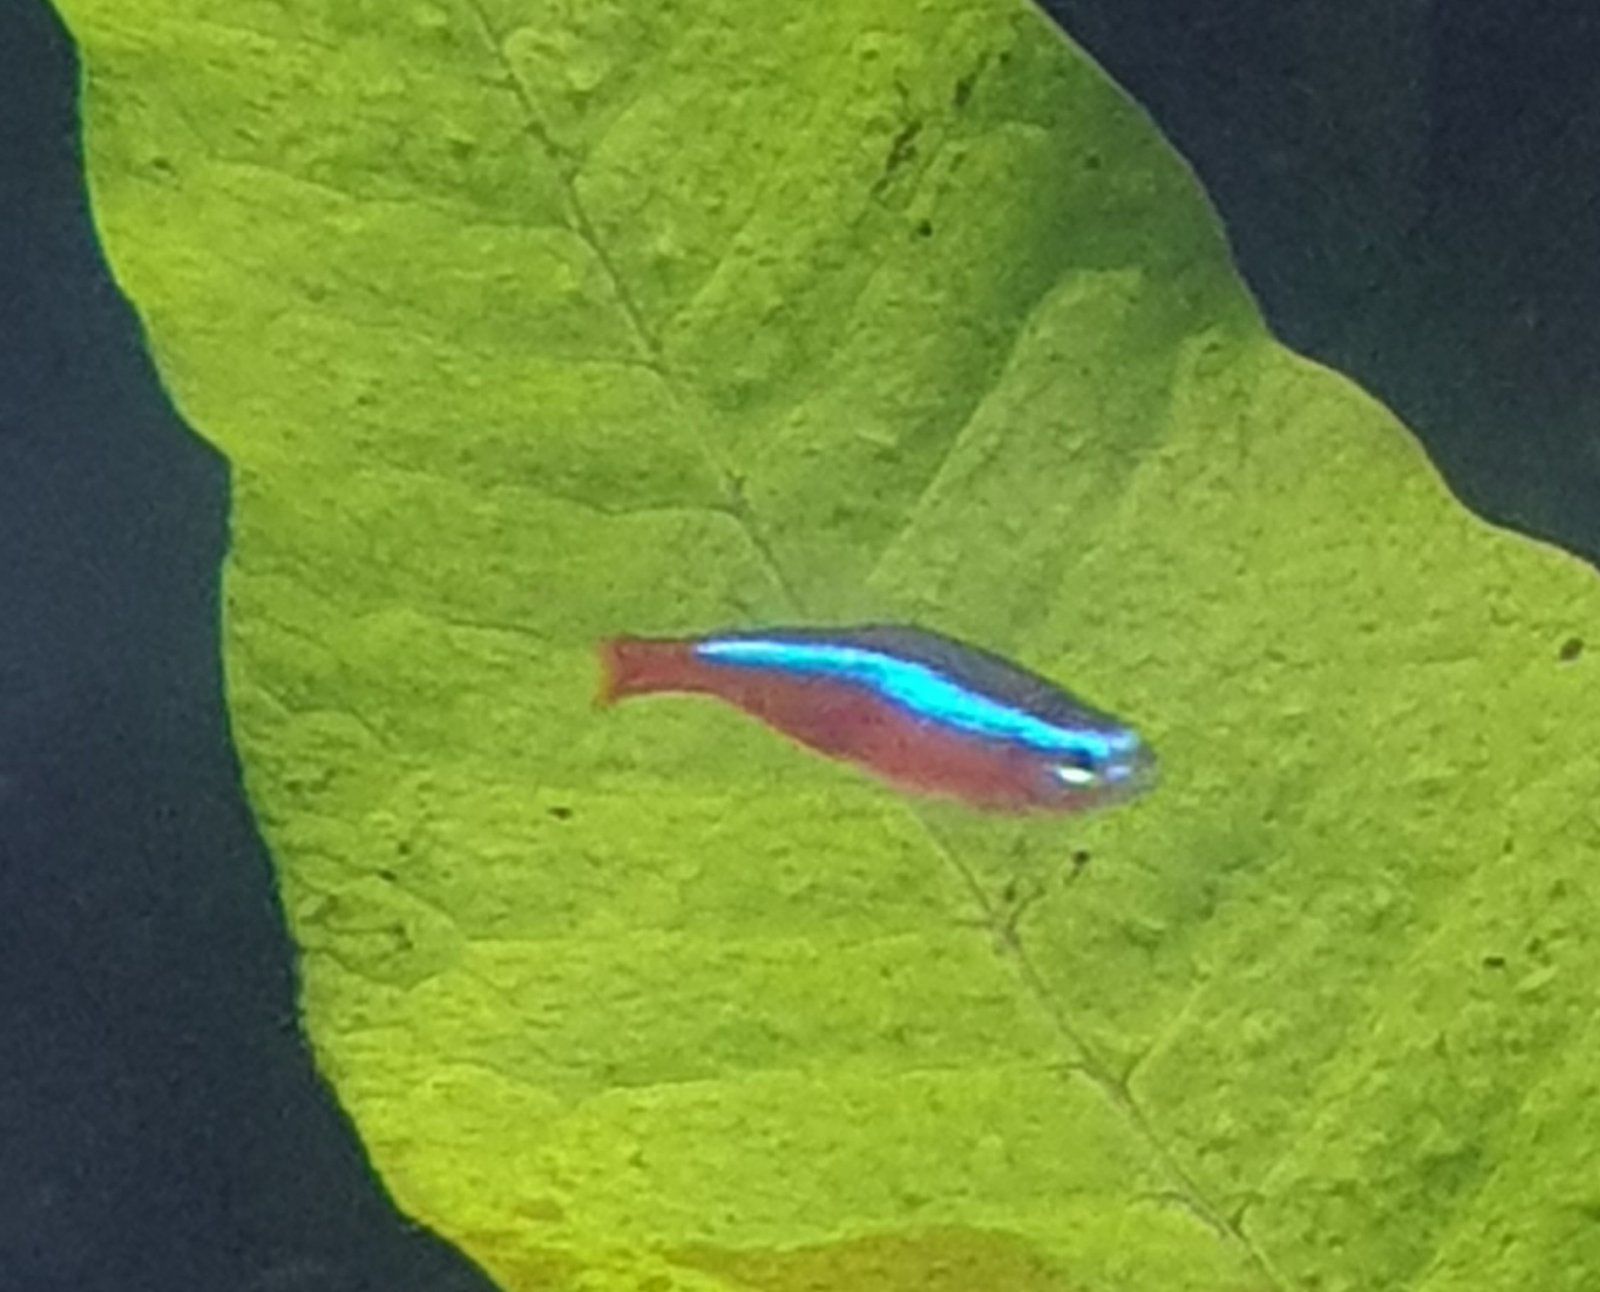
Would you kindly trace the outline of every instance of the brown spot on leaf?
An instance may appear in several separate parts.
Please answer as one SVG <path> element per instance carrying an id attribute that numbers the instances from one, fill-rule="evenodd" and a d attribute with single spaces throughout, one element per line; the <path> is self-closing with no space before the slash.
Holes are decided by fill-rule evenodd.
<path id="1" fill-rule="evenodd" d="M 1047 1266 L 1040 1255 L 1020 1238 L 991 1231 L 952 1227 L 907 1234 L 889 1234 L 777 1251 L 731 1251 L 701 1246 L 675 1253 L 673 1259 L 686 1266 L 733 1280 L 758 1292 L 815 1292 L 846 1288 L 853 1292 L 975 1292 L 980 1289 L 1002 1289 L 1006 1292 L 1081 1292 L 1082 1286 Z"/>

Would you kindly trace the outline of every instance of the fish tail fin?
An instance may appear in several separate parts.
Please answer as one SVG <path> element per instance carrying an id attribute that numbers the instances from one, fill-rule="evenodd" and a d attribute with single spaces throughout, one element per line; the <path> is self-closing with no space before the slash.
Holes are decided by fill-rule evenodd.
<path id="1" fill-rule="evenodd" d="M 600 641 L 597 646 L 597 654 L 600 667 L 600 682 L 595 698 L 595 706 L 599 708 L 609 707 L 626 694 L 627 658 L 627 643 L 623 639 L 611 638 Z"/>
<path id="2" fill-rule="evenodd" d="M 595 701 L 597 707 L 607 707 L 628 696 L 657 691 L 679 689 L 684 681 L 684 652 L 682 643 L 620 637 L 604 639 L 598 644 L 597 651 L 600 667 L 600 682 Z"/>

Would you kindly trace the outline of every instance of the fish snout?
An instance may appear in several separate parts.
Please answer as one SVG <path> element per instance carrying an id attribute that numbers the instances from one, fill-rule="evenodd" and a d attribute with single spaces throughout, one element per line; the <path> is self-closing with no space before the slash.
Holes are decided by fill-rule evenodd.
<path id="1" fill-rule="evenodd" d="M 1128 798 L 1150 791 L 1159 780 L 1158 763 L 1153 749 L 1142 741 L 1137 741 L 1123 756 L 1107 765 L 1103 772 L 1106 786 L 1120 798 Z"/>

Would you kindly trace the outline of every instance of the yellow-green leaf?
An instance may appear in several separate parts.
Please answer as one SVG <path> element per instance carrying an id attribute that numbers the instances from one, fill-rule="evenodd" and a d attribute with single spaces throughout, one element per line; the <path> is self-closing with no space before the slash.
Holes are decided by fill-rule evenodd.
<path id="1" fill-rule="evenodd" d="M 1032 9 L 1008 0 L 631 0 L 61 0 L 86 59 L 87 154 L 97 222 L 178 406 L 234 465 L 234 544 L 226 572 L 228 697 L 252 801 L 279 867 L 317 1055 L 397 1199 L 515 1289 L 667 1292 L 1583 1291 L 1600 1285 L 1597 964 L 1596 588 L 1576 562 L 1475 522 L 1447 494 L 1403 429 L 1347 382 L 1287 353 L 1264 333 L 1195 183 L 1138 111 Z M 911 804 L 712 705 L 667 701 L 596 713 L 591 645 L 600 634 L 865 618 L 916 621 L 999 648 L 1138 721 L 1163 754 L 1164 784 L 1141 803 L 1085 822 L 1011 822 Z"/>

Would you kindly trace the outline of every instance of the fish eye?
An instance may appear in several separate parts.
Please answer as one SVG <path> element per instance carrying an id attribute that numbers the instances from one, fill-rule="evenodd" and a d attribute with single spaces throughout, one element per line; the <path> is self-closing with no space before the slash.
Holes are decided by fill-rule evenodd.
<path id="1" fill-rule="evenodd" d="M 1091 785 L 1096 781 L 1096 773 L 1091 760 L 1086 755 L 1074 754 L 1068 756 L 1060 762 L 1052 764 L 1049 770 L 1055 779 L 1064 786 L 1079 787 Z"/>

